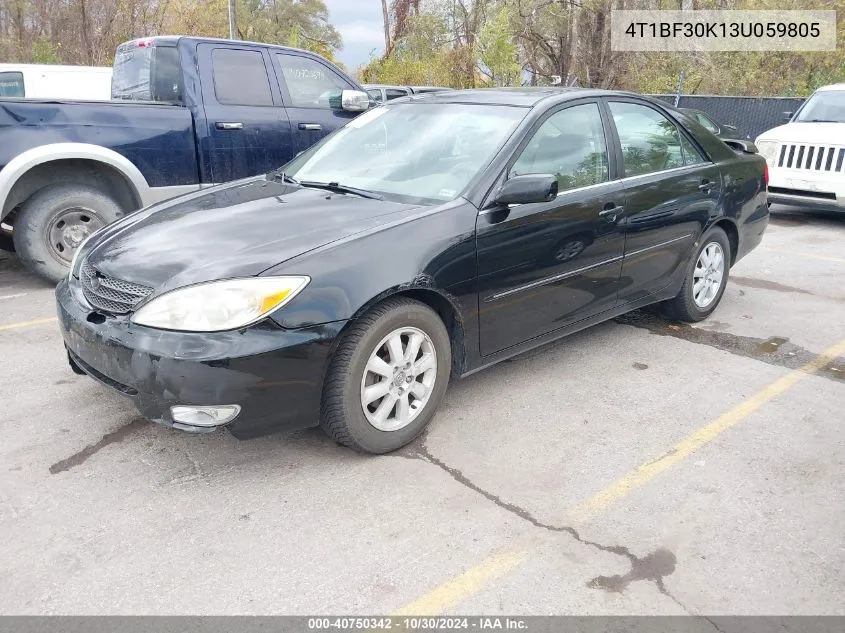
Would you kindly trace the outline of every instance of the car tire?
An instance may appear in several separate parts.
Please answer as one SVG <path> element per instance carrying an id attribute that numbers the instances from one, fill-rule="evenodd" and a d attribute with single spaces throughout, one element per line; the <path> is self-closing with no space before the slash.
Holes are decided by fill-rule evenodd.
<path id="1" fill-rule="evenodd" d="M 701 238 L 699 247 L 690 262 L 684 282 L 678 295 L 663 305 L 665 316 L 685 322 L 698 322 L 704 320 L 716 309 L 723 295 L 728 281 L 731 257 L 730 243 L 725 232 L 720 227 L 713 227 Z"/>
<path id="2" fill-rule="evenodd" d="M 332 358 L 324 383 L 320 420 L 321 426 L 334 441 L 358 451 L 379 454 L 393 451 L 409 443 L 418 436 L 433 418 L 445 394 L 451 372 L 451 344 L 445 325 L 438 315 L 425 304 L 408 298 L 398 297 L 385 300 L 355 320 L 342 337 Z"/>
<path id="3" fill-rule="evenodd" d="M 46 280 L 55 283 L 67 275 L 75 248 L 91 233 L 123 216 L 124 211 L 112 197 L 93 186 L 72 184 L 58 184 L 41 189 L 30 197 L 22 206 L 16 218 L 12 235 L 15 249 L 24 266 Z"/>

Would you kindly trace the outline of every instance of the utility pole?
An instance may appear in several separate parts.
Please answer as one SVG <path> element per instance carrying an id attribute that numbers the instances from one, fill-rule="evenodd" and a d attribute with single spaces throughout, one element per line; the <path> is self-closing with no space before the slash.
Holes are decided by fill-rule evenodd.
<path id="1" fill-rule="evenodd" d="M 236 14 L 236 6 L 235 4 L 236 0 L 228 0 L 228 13 L 229 35 L 229 39 L 237 39 Z"/>

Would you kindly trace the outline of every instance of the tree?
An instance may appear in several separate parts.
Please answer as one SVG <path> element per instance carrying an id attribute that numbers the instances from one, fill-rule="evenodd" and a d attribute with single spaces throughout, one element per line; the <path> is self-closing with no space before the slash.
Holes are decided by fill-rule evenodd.
<path id="1" fill-rule="evenodd" d="M 484 25 L 478 37 L 477 43 L 480 71 L 487 76 L 492 84 L 498 86 L 505 86 L 519 83 L 521 68 L 518 53 L 518 47 L 514 40 L 512 26 L 513 11 L 507 4 L 503 4 L 496 12 L 495 18 Z"/>

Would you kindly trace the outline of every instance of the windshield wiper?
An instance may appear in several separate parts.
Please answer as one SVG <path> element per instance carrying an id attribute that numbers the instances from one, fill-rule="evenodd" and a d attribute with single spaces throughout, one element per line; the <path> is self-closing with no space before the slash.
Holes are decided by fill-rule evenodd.
<path id="1" fill-rule="evenodd" d="M 826 119 L 810 119 L 808 120 L 803 120 L 801 121 L 808 122 L 832 122 L 837 123 L 844 122 L 842 121 Z"/>
<path id="2" fill-rule="evenodd" d="M 266 179 L 269 180 L 281 181 L 288 184 L 300 185 L 300 182 L 295 178 L 285 173 L 282 168 L 280 168 L 271 171 L 266 174 Z"/>
<path id="3" fill-rule="evenodd" d="M 303 187 L 322 189 L 337 193 L 347 193 L 370 199 L 383 200 L 383 196 L 374 192 L 365 189 L 361 189 L 344 185 L 337 182 L 330 182 L 326 183 L 313 181 L 300 181 L 298 184 Z"/>

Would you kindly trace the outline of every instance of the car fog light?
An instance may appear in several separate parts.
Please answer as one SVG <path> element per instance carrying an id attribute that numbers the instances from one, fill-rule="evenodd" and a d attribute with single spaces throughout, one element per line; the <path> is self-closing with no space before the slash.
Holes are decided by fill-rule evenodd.
<path id="1" fill-rule="evenodd" d="M 172 406 L 170 410 L 173 421 L 188 425 L 202 427 L 216 427 L 227 423 L 233 420 L 239 413 L 241 409 L 240 405 L 195 406 L 178 405 L 180 406 Z"/>

